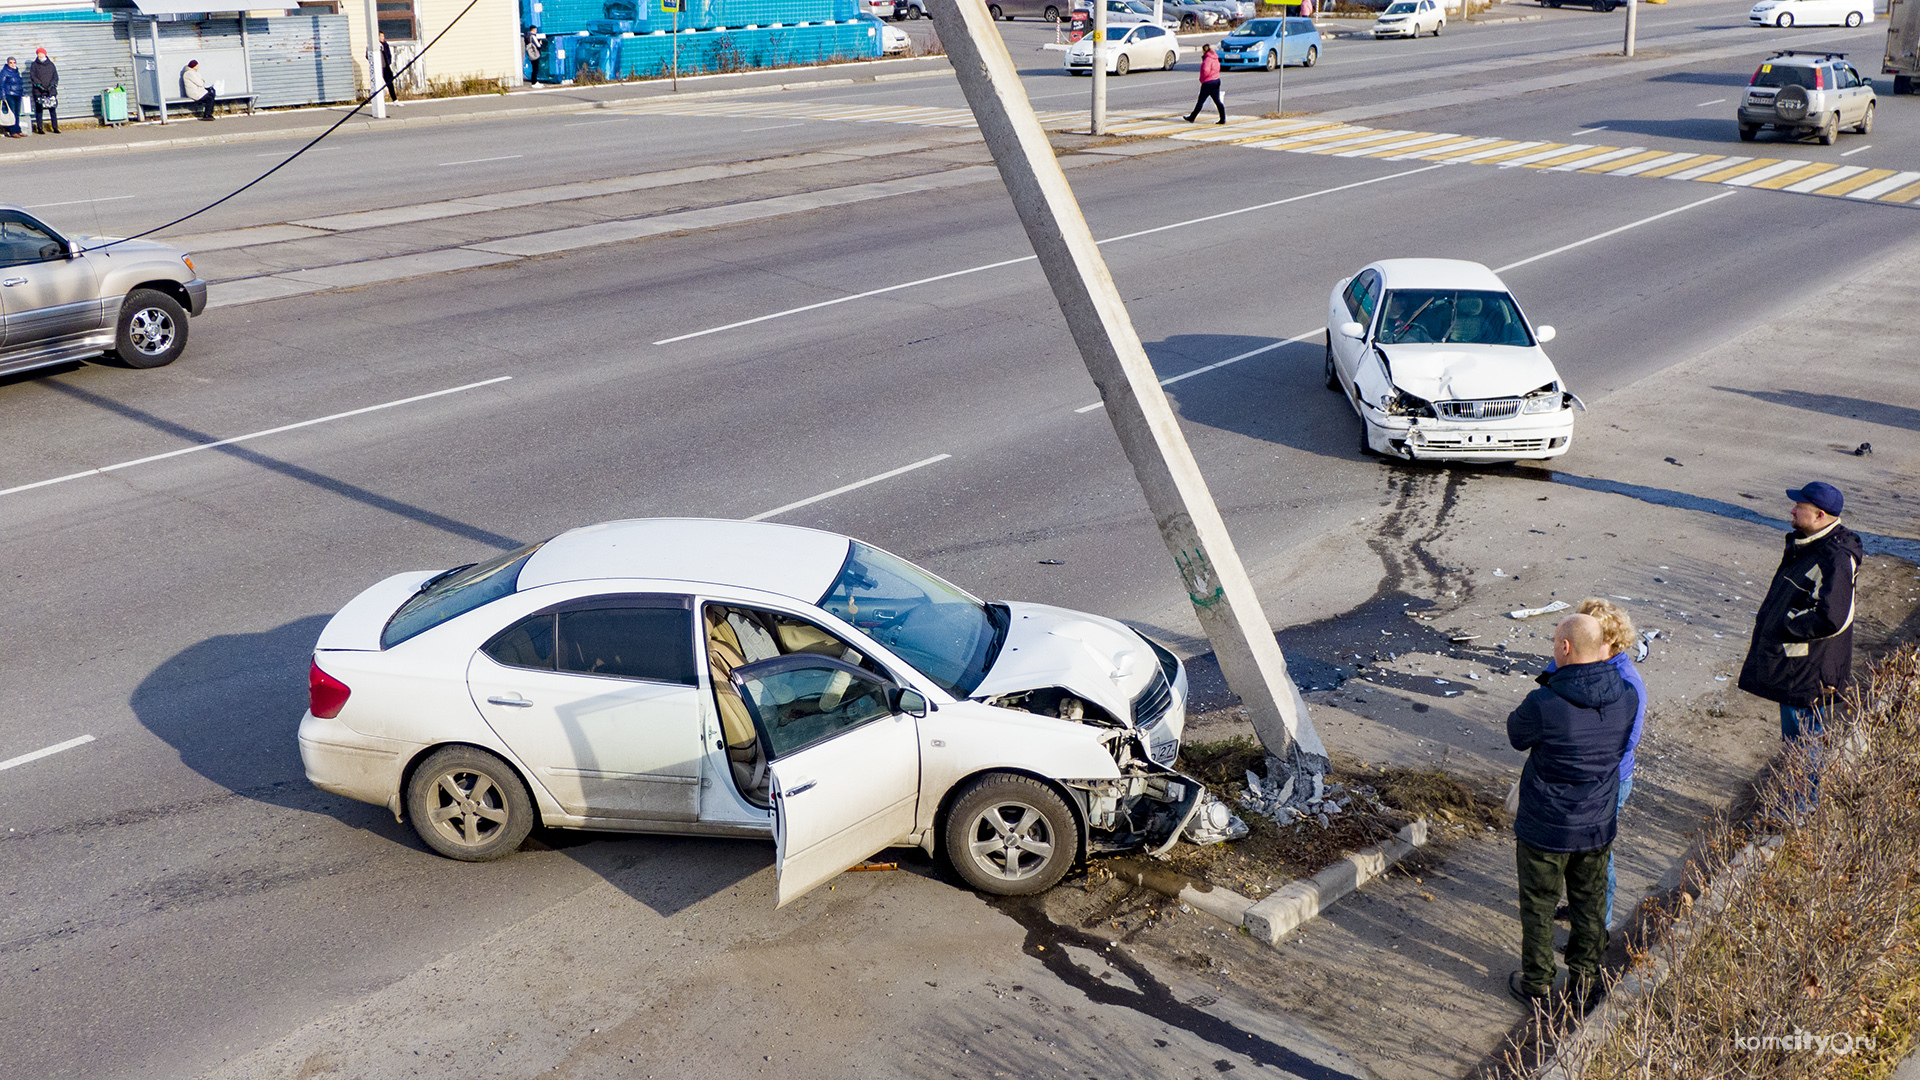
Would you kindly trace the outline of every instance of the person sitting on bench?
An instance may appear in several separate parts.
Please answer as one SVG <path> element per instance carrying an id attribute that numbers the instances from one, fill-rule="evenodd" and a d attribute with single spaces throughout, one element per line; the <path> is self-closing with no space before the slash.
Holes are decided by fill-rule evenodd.
<path id="1" fill-rule="evenodd" d="M 212 122 L 217 92 L 215 88 L 208 85 L 198 67 L 197 59 L 188 62 L 181 74 L 181 81 L 184 94 L 191 106 L 199 107 L 201 120 Z"/>

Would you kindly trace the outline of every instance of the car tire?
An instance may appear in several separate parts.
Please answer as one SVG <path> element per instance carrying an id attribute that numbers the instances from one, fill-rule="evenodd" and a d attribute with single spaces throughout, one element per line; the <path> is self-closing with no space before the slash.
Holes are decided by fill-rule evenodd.
<path id="1" fill-rule="evenodd" d="M 1331 330 L 1327 334 L 1325 349 L 1325 385 L 1328 390 L 1343 392 L 1343 388 L 1338 376 L 1334 355 L 1331 345 Z"/>
<path id="2" fill-rule="evenodd" d="M 188 315 L 183 306 L 166 293 L 151 289 L 135 289 L 127 297 L 117 318 L 114 351 L 118 360 L 130 367 L 142 369 L 156 368 L 170 364 L 183 354 L 188 340 Z"/>
<path id="3" fill-rule="evenodd" d="M 1759 129 L 1759 125 L 1738 124 L 1739 138 L 1745 142 L 1751 142 L 1756 140 Z"/>
<path id="4" fill-rule="evenodd" d="M 1270 72 L 1276 70 L 1280 65 L 1280 55 L 1278 49 L 1268 51 L 1265 61 L 1265 70 Z"/>
<path id="5" fill-rule="evenodd" d="M 1445 22 L 1442 20 L 1437 23 L 1432 34 L 1436 37 L 1440 37 L 1445 27 Z"/>
<path id="6" fill-rule="evenodd" d="M 1818 137 L 1821 145 L 1832 145 L 1837 142 L 1840 126 L 1840 114 L 1836 111 L 1829 114 L 1819 130 Z"/>
<path id="7" fill-rule="evenodd" d="M 532 800 L 517 773 L 498 756 L 473 746 L 447 746 L 428 757 L 415 771 L 407 786 L 407 810 L 415 831 L 428 846 L 441 855 L 461 861 L 478 862 L 503 858 L 518 849 L 532 830 L 535 814 Z"/>
<path id="8" fill-rule="evenodd" d="M 1123 53 L 1116 58 L 1114 74 L 1117 76 L 1125 76 L 1130 70 L 1130 62 L 1128 56 Z"/>
<path id="9" fill-rule="evenodd" d="M 1165 57 L 1163 65 L 1163 70 L 1171 71 L 1176 67 L 1177 61 L 1177 54 L 1169 50 Z"/>
<path id="10" fill-rule="evenodd" d="M 1860 26 L 1862 22 L 1862 16 L 1858 10 L 1848 13 L 1845 21 L 1845 25 L 1850 28 L 1854 28 Z"/>
<path id="11" fill-rule="evenodd" d="M 922 9 L 916 6 L 908 8 L 905 17 L 910 20 L 919 20 L 923 14 Z"/>
<path id="12" fill-rule="evenodd" d="M 1782 13 L 1777 19 L 1775 25 L 1780 28 L 1791 28 L 1794 24 L 1794 16 L 1790 13 Z"/>
<path id="13" fill-rule="evenodd" d="M 1876 103 L 1870 101 L 1860 123 L 1853 129 L 1858 133 L 1863 135 L 1871 133 L 1875 119 Z"/>
<path id="14" fill-rule="evenodd" d="M 1198 21 L 1196 17 L 1189 15 L 1181 18 L 1179 25 L 1179 31 L 1183 33 L 1192 33 L 1196 31 L 1198 26 Z"/>
<path id="15" fill-rule="evenodd" d="M 1314 66 L 1317 62 L 1317 46 L 1310 46 L 1303 63 L 1303 67 L 1310 68 Z"/>
<path id="16" fill-rule="evenodd" d="M 1054 6 L 1049 6 L 1044 9 L 1043 17 L 1046 22 L 1053 23 L 1058 23 L 1060 19 L 1059 9 Z"/>
<path id="17" fill-rule="evenodd" d="M 1904 96 L 1912 93 L 1913 86 L 1911 77 L 1903 75 L 1895 75 L 1892 92 L 1897 96 Z"/>
<path id="18" fill-rule="evenodd" d="M 1004 17 L 1002 9 L 997 5 L 989 5 L 988 9 L 990 17 L 993 21 L 1002 21 Z"/>
<path id="19" fill-rule="evenodd" d="M 1053 887 L 1079 859 L 1079 833 L 1076 819 L 1064 799 L 1049 786 L 1027 776 L 1000 773 L 987 775 L 971 783 L 953 803 L 946 822 L 944 845 L 947 857 L 958 874 L 975 890 L 999 896 L 1034 895 Z"/>

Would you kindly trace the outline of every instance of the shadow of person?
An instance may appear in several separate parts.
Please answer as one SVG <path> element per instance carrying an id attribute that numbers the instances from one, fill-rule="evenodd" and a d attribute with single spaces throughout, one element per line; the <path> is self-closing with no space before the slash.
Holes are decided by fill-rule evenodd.
<path id="1" fill-rule="evenodd" d="M 184 765 L 233 794 L 272 805 L 331 818 L 350 828 L 380 836 L 410 857 L 428 858 L 428 850 L 409 824 L 397 822 L 386 807 L 363 803 L 317 789 L 307 781 L 296 734 L 308 704 L 305 678 L 314 644 L 330 616 L 313 614 L 258 633 L 224 634 L 206 638 L 167 658 L 140 682 L 129 700 L 138 721 L 175 750 Z M 732 888 L 772 863 L 771 842 L 724 838 L 678 838 L 537 828 L 526 848 L 556 850 L 666 916 Z M 468 869 L 457 862 L 445 862 L 449 879 Z"/>

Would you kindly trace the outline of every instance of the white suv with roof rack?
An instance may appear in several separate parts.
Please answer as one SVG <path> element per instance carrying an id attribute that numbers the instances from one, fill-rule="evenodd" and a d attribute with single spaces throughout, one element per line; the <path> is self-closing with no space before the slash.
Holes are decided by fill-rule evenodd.
<path id="1" fill-rule="evenodd" d="M 1845 53 L 1784 50 L 1772 55 L 1758 67 L 1742 97 L 1736 114 L 1741 140 L 1753 141 L 1763 127 L 1773 127 L 1795 138 L 1816 133 L 1823 144 L 1833 145 L 1842 126 L 1865 135 L 1872 130 L 1877 103 L 1871 83 L 1846 61 Z"/>

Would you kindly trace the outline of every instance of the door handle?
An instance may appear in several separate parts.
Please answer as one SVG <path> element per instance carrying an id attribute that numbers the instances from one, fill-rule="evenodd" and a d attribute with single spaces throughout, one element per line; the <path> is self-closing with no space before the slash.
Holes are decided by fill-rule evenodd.
<path id="1" fill-rule="evenodd" d="M 10 287 L 27 283 L 27 279 L 23 277 L 14 277 L 0 280 L 0 286 Z"/>
<path id="2" fill-rule="evenodd" d="M 486 700 L 492 704 L 511 707 L 522 708 L 533 706 L 533 701 L 518 697 L 490 696 Z"/>
<path id="3" fill-rule="evenodd" d="M 805 792 L 815 787 L 818 782 L 814 780 L 808 780 L 796 786 L 782 792 L 783 797 L 791 797 Z"/>

